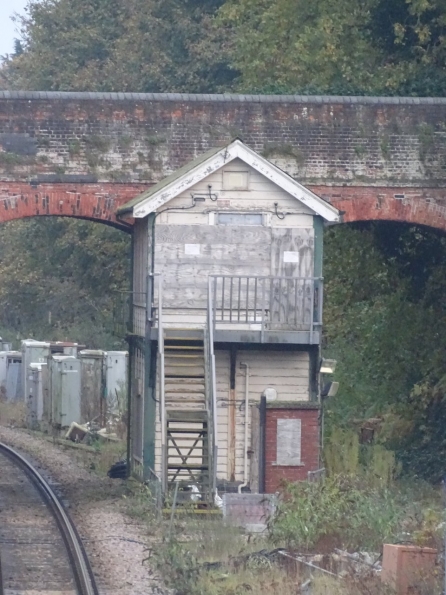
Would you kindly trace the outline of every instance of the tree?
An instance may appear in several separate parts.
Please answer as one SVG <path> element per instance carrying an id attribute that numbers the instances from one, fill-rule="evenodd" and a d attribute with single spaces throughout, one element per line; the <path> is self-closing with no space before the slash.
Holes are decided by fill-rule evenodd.
<path id="1" fill-rule="evenodd" d="M 446 454 L 446 441 L 443 437 L 446 420 L 446 280 L 446 237 L 439 232 L 415 226 L 381 222 L 377 223 L 332 228 L 326 233 L 324 272 L 325 281 L 324 338 L 324 353 L 338 359 L 336 378 L 340 383 L 339 394 L 326 403 L 328 428 L 353 427 L 357 421 L 380 415 L 386 420 L 386 428 L 381 437 L 389 447 L 396 451 L 406 470 L 435 481 L 446 472 L 446 464 L 438 449 Z"/>
<path id="2" fill-rule="evenodd" d="M 212 18 L 223 0 L 30 0 L 26 16 L 21 19 L 22 42 L 23 52 L 9 60 L 10 81 L 16 88 L 37 90 L 86 91 L 178 92 L 209 92 L 226 88 L 235 76 L 227 61 L 224 39 L 217 29 L 212 28 Z"/>
<path id="3" fill-rule="evenodd" d="M 26 338 L 31 335 L 38 339 L 68 339 L 83 342 L 94 348 L 110 348 L 120 344 L 112 334 L 112 313 L 115 290 L 129 289 L 129 235 L 100 224 L 64 218 L 47 217 L 13 222 L 0 226 L 0 327 L 2 336 Z"/>
<path id="4" fill-rule="evenodd" d="M 444 29 L 446 22 L 446 6 L 444 0 L 318 0 L 309 3 L 304 0 L 228 0 L 220 10 L 220 23 L 228 28 L 233 39 L 231 55 L 234 66 L 241 71 L 241 89 L 245 91 L 347 94 L 383 94 L 388 95 L 406 93 L 422 95 L 443 94 L 446 90 L 445 52 L 446 40 Z"/>

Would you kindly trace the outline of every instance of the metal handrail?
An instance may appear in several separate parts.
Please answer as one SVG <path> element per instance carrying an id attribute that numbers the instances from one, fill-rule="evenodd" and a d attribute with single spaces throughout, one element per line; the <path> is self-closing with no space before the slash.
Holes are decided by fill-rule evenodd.
<path id="1" fill-rule="evenodd" d="M 213 324 L 230 324 L 239 323 L 259 324 L 262 338 L 266 330 L 271 330 L 275 327 L 281 330 L 294 329 L 304 326 L 310 333 L 309 339 L 312 343 L 315 328 L 322 326 L 323 277 L 310 277 L 235 275 L 210 275 L 209 293 L 213 295 L 208 309 L 212 309 Z"/>
<path id="2" fill-rule="evenodd" d="M 163 493 L 166 493 L 167 485 L 167 475 L 166 471 L 167 459 L 167 438 L 165 392 L 165 386 L 164 382 L 165 378 L 165 364 L 164 341 L 163 316 L 163 280 L 162 275 L 157 275 L 158 287 L 158 350 L 160 362 L 159 377 L 159 400 L 160 414 L 161 436 L 162 474 L 162 489 Z"/>
<path id="3" fill-rule="evenodd" d="M 132 311 L 134 307 L 146 308 L 147 300 L 147 292 L 135 292 L 128 290 L 117 290 L 113 292 L 114 299 L 113 310 L 113 323 L 116 336 L 125 336 L 129 333 L 133 333 L 133 322 Z"/>
<path id="4" fill-rule="evenodd" d="M 217 460 L 218 446 L 217 439 L 218 435 L 217 428 L 218 421 L 217 414 L 217 405 L 216 374 L 215 363 L 214 340 L 214 317 L 212 293 L 212 278 L 209 276 L 208 285 L 208 310 L 207 317 L 208 339 L 210 374 L 212 406 L 212 418 L 213 450 L 213 478 L 212 476 L 213 493 L 215 493 L 216 486 L 217 466 Z"/>

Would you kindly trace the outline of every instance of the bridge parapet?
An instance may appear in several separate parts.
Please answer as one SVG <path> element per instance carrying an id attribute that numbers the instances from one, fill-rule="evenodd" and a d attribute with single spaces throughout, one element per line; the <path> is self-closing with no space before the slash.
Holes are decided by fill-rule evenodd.
<path id="1" fill-rule="evenodd" d="M 209 148 L 224 144 L 236 136 L 345 212 L 345 221 L 389 218 L 431 225 L 444 229 L 446 198 L 444 188 L 446 180 L 446 98 L 396 98 L 161 94 L 14 92 L 1 91 L 0 96 L 0 221 L 29 216 L 56 214 L 93 219 L 124 227 L 114 216 L 114 209 Z"/>

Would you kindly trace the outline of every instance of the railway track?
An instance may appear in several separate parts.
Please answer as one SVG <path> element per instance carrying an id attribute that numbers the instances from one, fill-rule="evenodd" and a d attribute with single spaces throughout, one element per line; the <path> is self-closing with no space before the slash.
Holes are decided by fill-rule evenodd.
<path id="1" fill-rule="evenodd" d="M 0 442 L 0 595 L 22 595 L 37 592 L 41 595 L 95 595 L 99 594 L 84 548 L 73 524 L 56 496 L 46 481 L 30 463 L 19 454 L 9 447 Z"/>

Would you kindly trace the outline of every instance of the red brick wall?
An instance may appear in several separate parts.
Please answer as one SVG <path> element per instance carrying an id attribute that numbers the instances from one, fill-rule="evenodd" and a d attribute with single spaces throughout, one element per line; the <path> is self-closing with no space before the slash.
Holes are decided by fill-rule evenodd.
<path id="1" fill-rule="evenodd" d="M 342 212 L 344 222 L 369 221 L 381 220 L 386 221 L 395 221 L 428 226 L 446 231 L 446 193 L 444 188 L 414 187 L 400 186 L 358 186 L 342 187 L 318 185 L 318 186 L 309 185 L 310 189 L 318 195 L 327 200 Z"/>
<path id="2" fill-rule="evenodd" d="M 343 186 L 405 186 L 444 187 L 446 147 L 444 136 L 446 105 L 445 99 L 411 98 L 252 96 L 221 96 L 175 94 L 21 93 L 0 91 L 0 179 L 27 181 L 33 178 L 45 183 L 44 176 L 57 175 L 64 183 L 67 175 L 90 176 L 98 181 L 143 182 L 154 183 L 210 148 L 224 145 L 236 135 L 256 151 L 280 162 L 280 166 L 305 185 L 316 184 Z"/>
<path id="3" fill-rule="evenodd" d="M 223 145 L 237 135 L 251 147 L 277 164 L 300 182 L 328 200 L 344 213 L 344 221 L 389 220 L 420 224 L 446 230 L 446 145 L 444 134 L 446 103 L 443 99 L 293 97 L 130 94 L 94 94 L 24 93 L 0 91 L 0 222 L 30 216 L 49 214 L 84 217 L 116 224 L 112 210 L 210 148 Z M 19 206 L 15 208 L 12 199 L 17 197 Z"/>
<path id="4" fill-rule="evenodd" d="M 117 208 L 144 190 L 146 186 L 135 184 L 90 183 L 86 184 L 60 183 L 34 185 L 22 182 L 0 182 L 0 223 L 35 216 L 65 216 L 81 218 L 105 223 L 125 230 L 129 226 L 117 220 L 115 212 Z"/>
<path id="5" fill-rule="evenodd" d="M 296 481 L 307 479 L 307 472 L 319 469 L 319 425 L 318 421 L 319 409 L 298 409 L 294 408 L 286 409 L 282 407 L 276 409 L 268 408 L 266 414 L 265 489 L 266 493 L 273 493 L 279 490 L 283 480 Z M 301 456 L 302 466 L 275 466 L 276 458 L 277 432 L 277 419 L 301 419 Z"/>

